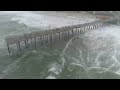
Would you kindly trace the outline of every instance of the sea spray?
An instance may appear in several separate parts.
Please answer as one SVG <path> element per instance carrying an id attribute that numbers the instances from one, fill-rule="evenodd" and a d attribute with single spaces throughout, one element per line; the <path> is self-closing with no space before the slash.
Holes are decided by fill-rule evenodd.
<path id="1" fill-rule="evenodd" d="M 67 65 L 68 70 L 72 71 L 68 68 L 72 65 L 76 65 L 85 69 L 87 76 L 86 78 L 108 78 L 104 74 L 103 77 L 98 75 L 100 74 L 98 73 L 106 73 L 107 76 L 107 71 L 108 72 L 112 74 L 109 75 L 114 75 L 113 73 L 120 75 L 119 74 L 120 68 L 120 62 L 119 58 L 120 51 L 119 53 L 120 48 L 119 47 L 120 43 L 119 39 L 120 41 L 119 33 L 120 33 L 119 29 L 120 27 L 118 26 L 112 26 L 110 27 L 102 28 L 98 30 L 89 32 L 84 34 L 85 35 L 80 35 L 71 39 L 68 43 L 63 51 L 62 55 L 62 59 L 64 59 L 65 65 Z M 92 70 L 96 70 L 92 72 L 93 74 L 97 73 L 98 77 L 92 77 L 90 73 Z M 109 79 L 112 76 L 108 77 Z M 119 77 L 118 75 L 118 79 Z M 75 78 L 74 76 L 73 78 Z M 78 71 L 79 73 L 79 70 Z"/>

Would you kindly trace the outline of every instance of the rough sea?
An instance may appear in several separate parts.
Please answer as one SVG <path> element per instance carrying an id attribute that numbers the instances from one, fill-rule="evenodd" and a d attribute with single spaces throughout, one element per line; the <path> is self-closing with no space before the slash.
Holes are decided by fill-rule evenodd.
<path id="1" fill-rule="evenodd" d="M 7 47 L 4 39 L 5 39 L 6 36 L 23 34 L 24 33 L 28 33 L 33 31 L 37 31 L 53 28 L 81 23 L 91 22 L 97 20 L 92 16 L 86 14 L 86 13 L 82 12 L 81 14 L 77 14 L 72 12 L 54 12 L 32 11 L 1 11 L 0 14 L 0 79 L 120 79 L 120 30 L 120 26 L 116 25 L 113 25 L 84 33 L 83 33 L 68 40 L 64 40 L 42 47 L 28 51 L 21 55 L 15 55 L 9 56 L 7 51 Z"/>

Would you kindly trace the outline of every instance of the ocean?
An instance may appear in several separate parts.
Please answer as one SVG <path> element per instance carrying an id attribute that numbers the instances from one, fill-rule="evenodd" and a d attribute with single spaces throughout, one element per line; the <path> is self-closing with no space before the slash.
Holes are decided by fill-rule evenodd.
<path id="1" fill-rule="evenodd" d="M 47 30 L 45 29 L 60 27 L 70 25 L 95 21 L 96 19 L 95 17 L 90 15 L 83 12 L 79 13 L 73 12 L 60 12 L 50 11 L 52 12 L 42 11 L 0 11 L 0 79 L 120 79 L 120 55 L 119 57 L 120 51 L 120 35 L 119 37 L 120 30 L 119 32 L 120 26 L 118 25 L 113 25 L 84 33 L 83 33 L 68 40 L 64 40 L 41 47 L 28 51 L 21 55 L 22 54 L 13 55 L 9 56 L 8 53 L 6 44 L 5 39 L 6 36 L 23 34 L 24 33 L 28 33 L 34 31 Z"/>

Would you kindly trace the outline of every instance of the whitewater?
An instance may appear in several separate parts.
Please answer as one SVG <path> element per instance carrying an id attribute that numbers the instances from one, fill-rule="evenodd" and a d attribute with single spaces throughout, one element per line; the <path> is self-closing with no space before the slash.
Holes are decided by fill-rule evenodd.
<path id="1" fill-rule="evenodd" d="M 47 12 L 40 11 L 36 12 L 32 11 L 1 11 L 0 14 L 0 79 L 10 79 L 8 78 L 17 79 L 67 79 L 65 78 L 72 79 L 104 79 L 111 78 L 120 79 L 120 61 L 119 57 L 120 51 L 119 45 L 120 47 L 120 35 L 119 37 L 120 30 L 119 32 L 120 26 L 118 25 L 113 25 L 84 33 L 74 37 L 67 41 L 63 40 L 63 42 L 51 44 L 53 45 L 43 47 L 36 50 L 29 51 L 25 53 L 22 55 L 8 56 L 8 54 L 5 41 L 4 40 L 6 36 L 13 35 L 18 35 L 22 33 L 26 33 L 34 31 L 44 30 L 46 29 L 59 27 L 83 23 L 95 21 L 97 19 L 93 16 L 85 13 L 86 12 L 81 12 L 81 14 L 70 12 L 55 12 L 51 11 Z"/>

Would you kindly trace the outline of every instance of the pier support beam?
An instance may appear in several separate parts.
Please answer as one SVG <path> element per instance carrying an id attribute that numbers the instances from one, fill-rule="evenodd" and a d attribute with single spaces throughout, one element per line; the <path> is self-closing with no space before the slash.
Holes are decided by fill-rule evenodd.
<path id="1" fill-rule="evenodd" d="M 34 38 L 34 45 L 36 48 L 36 38 Z"/>
<path id="2" fill-rule="evenodd" d="M 97 21 L 89 23 L 75 25 L 74 26 L 72 22 L 72 26 L 66 26 L 61 28 L 51 29 L 50 28 L 50 24 L 49 26 L 49 30 L 43 31 L 32 32 L 27 34 L 17 35 L 10 36 L 6 37 L 5 41 L 7 42 L 7 45 L 9 56 L 10 54 L 12 51 L 12 49 L 10 52 L 10 48 L 9 45 L 11 44 L 15 44 L 17 45 L 17 49 L 21 51 L 22 47 L 20 45 L 20 41 L 22 45 L 22 41 L 23 42 L 25 43 L 25 47 L 29 48 L 28 47 L 28 43 L 30 47 L 31 45 L 31 47 L 34 46 L 36 47 L 38 43 L 38 42 L 42 45 L 50 43 L 48 42 L 53 43 L 59 40 L 66 40 L 68 37 L 68 39 L 76 35 L 80 35 L 78 34 L 86 32 L 88 31 L 97 29 L 101 27 L 103 27 L 107 25 L 111 22 L 113 21 L 110 20 L 106 21 Z M 30 40 L 30 42 L 27 41 Z"/>
<path id="3" fill-rule="evenodd" d="M 8 52 L 10 56 L 10 51 L 9 44 L 7 44 Z"/>
<path id="4" fill-rule="evenodd" d="M 17 44 L 17 48 L 21 53 L 21 48 L 20 43 L 19 41 Z"/>

